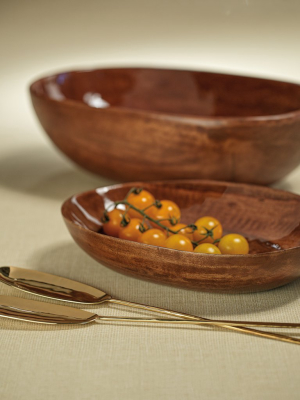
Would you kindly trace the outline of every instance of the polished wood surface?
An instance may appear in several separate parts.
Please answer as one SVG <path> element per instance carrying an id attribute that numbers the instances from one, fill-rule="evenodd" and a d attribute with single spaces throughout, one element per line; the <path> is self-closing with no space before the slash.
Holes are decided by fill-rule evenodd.
<path id="1" fill-rule="evenodd" d="M 141 182 L 122 184 L 101 188 L 73 196 L 62 205 L 62 213 L 66 224 L 74 240 L 82 249 L 99 262 L 120 273 L 158 283 L 197 290 L 221 292 L 242 292 L 261 291 L 279 287 L 300 277 L 300 196 L 287 192 L 259 186 L 211 181 L 191 180 L 189 181 Z M 242 233 L 250 242 L 250 255 L 209 255 L 184 252 L 132 242 L 108 236 L 102 233 L 101 219 L 104 208 L 114 201 L 123 199 L 132 186 L 143 187 L 151 192 L 158 199 L 169 199 L 175 201 L 182 209 L 182 222 L 189 224 L 202 216 L 211 215 L 221 220 L 225 233 Z"/>
<path id="2" fill-rule="evenodd" d="M 34 82 L 30 88 L 33 105 L 41 124 L 56 146 L 71 159 L 83 167 L 100 175 L 119 180 L 192 179 L 212 179 L 262 184 L 269 184 L 282 178 L 300 164 L 300 85 L 283 82 L 229 75 L 190 71 L 138 68 L 121 68 L 61 73 Z"/>

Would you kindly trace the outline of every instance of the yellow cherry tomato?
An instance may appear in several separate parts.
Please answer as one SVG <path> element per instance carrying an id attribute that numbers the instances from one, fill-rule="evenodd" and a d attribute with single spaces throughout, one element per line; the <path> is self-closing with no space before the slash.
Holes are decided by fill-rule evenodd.
<path id="1" fill-rule="evenodd" d="M 137 208 L 142 210 L 152 205 L 155 201 L 155 199 L 151 193 L 145 190 L 142 190 L 137 194 L 133 192 L 128 196 L 127 201 L 131 204 Z M 130 208 L 129 207 L 128 214 L 131 218 L 142 218 L 142 215 L 138 212 Z"/>
<path id="2" fill-rule="evenodd" d="M 220 239 L 222 236 L 223 231 L 221 223 L 215 218 L 210 216 L 206 216 L 199 219 L 195 222 L 196 227 L 197 225 L 197 230 L 194 231 L 194 241 L 199 243 L 197 244 L 208 243 L 213 243 L 216 239 Z"/>
<path id="3" fill-rule="evenodd" d="M 189 227 L 186 226 L 188 225 L 181 223 L 180 223 L 173 226 L 171 227 L 172 231 L 178 231 L 178 234 L 182 235 L 186 237 L 192 241 L 194 240 L 193 237 L 193 229 Z M 170 235 L 172 235 L 174 234 L 170 232 Z"/>
<path id="4" fill-rule="evenodd" d="M 165 234 L 162 230 L 156 229 L 150 229 L 143 233 L 139 239 L 139 242 L 142 243 L 151 245 L 164 247 L 166 239 L 166 235 Z"/>
<path id="5" fill-rule="evenodd" d="M 193 251 L 193 246 L 190 240 L 184 236 L 179 234 L 174 234 L 166 239 L 165 243 L 165 247 L 172 249 L 186 251 Z"/>
<path id="6" fill-rule="evenodd" d="M 120 229 L 121 229 L 121 222 L 123 218 L 124 212 L 124 211 L 117 209 L 115 209 L 107 213 L 107 215 L 108 221 L 104 222 L 103 226 L 103 230 L 105 234 L 115 237 L 118 237 Z"/>
<path id="7" fill-rule="evenodd" d="M 168 200 L 161 200 L 160 203 L 161 203 L 161 207 L 159 208 L 155 206 L 155 205 L 149 208 L 146 212 L 150 217 L 156 220 L 160 220 L 158 221 L 165 226 L 171 228 L 180 221 L 181 213 L 179 208 L 175 202 Z M 150 222 L 152 226 L 159 229 L 164 229 L 160 227 L 157 224 Z M 173 224 L 168 220 L 172 220 Z"/>
<path id="8" fill-rule="evenodd" d="M 218 247 L 210 243 L 203 243 L 199 245 L 194 249 L 194 252 L 198 253 L 213 254 L 221 254 L 221 252 L 218 248 Z"/>
<path id="9" fill-rule="evenodd" d="M 147 227 L 143 224 L 141 219 L 134 218 L 130 220 L 130 222 L 125 227 L 121 227 L 119 231 L 119 238 L 128 240 L 133 241 L 139 241 L 143 233 L 139 230 L 141 226 Z"/>
<path id="10" fill-rule="evenodd" d="M 229 254 L 233 255 L 242 254 L 248 254 L 249 252 L 249 246 L 248 242 L 242 235 L 236 234 L 227 234 L 220 240 L 219 245 L 219 250 L 220 250 L 222 254 Z"/>

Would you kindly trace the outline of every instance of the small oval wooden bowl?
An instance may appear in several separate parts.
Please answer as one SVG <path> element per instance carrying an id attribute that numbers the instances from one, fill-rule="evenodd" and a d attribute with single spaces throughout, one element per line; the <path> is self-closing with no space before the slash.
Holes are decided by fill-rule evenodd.
<path id="1" fill-rule="evenodd" d="M 33 106 L 43 127 L 56 146 L 71 159 L 81 166 L 100 175 L 121 181 L 167 179 L 211 179 L 261 184 L 269 184 L 282 178 L 300 164 L 300 85 L 283 82 L 239 76 L 193 71 L 140 68 L 121 68 L 75 71 L 61 73 L 38 80 L 31 85 L 30 89 Z"/>
<path id="2" fill-rule="evenodd" d="M 246 292 L 261 291 L 279 287 L 300 277 L 300 196 L 287 192 L 258 186 L 210 181 L 190 180 L 191 181 L 139 182 L 104 187 L 76 195 L 65 201 L 62 207 L 62 213 L 66 224 L 74 240 L 82 249 L 99 262 L 116 271 L 130 276 L 155 282 L 190 289 L 214 292 Z M 179 205 L 182 211 L 182 222 L 189 224 L 195 222 L 200 216 L 211 215 L 220 220 L 225 232 L 239 233 L 245 235 L 250 242 L 250 255 L 208 255 L 175 250 L 142 244 L 111 237 L 101 233 L 101 219 L 103 211 L 114 201 L 123 199 L 131 187 L 142 187 L 150 191 L 158 199 L 171 199 Z"/>

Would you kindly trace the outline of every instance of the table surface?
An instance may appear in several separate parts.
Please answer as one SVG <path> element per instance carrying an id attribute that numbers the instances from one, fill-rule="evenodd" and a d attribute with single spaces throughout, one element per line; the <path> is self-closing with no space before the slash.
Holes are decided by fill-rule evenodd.
<path id="1" fill-rule="evenodd" d="M 98 65 L 153 65 L 229 71 L 246 74 L 266 76 L 300 82 L 300 59 L 297 51 L 299 34 L 299 3 L 291 1 L 270 2 L 246 1 L 213 2 L 214 7 L 206 2 L 139 1 L 83 2 L 78 1 L 42 2 L 34 1 L 1 2 L 0 9 L 1 59 L 0 70 L 1 105 L 0 136 L 0 178 L 1 264 L 34 269 L 75 279 L 96 286 L 117 297 L 212 318 L 250 320 L 299 321 L 300 280 L 270 292 L 238 295 L 223 295 L 176 289 L 137 280 L 117 274 L 92 260 L 72 241 L 61 218 L 60 207 L 64 199 L 75 193 L 112 183 L 79 169 L 57 151 L 43 133 L 33 113 L 28 94 L 28 85 L 35 77 L 57 70 Z M 239 399 L 299 400 L 300 385 L 299 374 L 300 346 L 283 343 L 217 329 L 188 327 L 137 326 L 110 324 L 70 327 L 43 326 L 0 318 L 0 400 L 31 399 L 131 399 L 193 399 L 197 398 L 230 400 Z M 275 186 L 300 194 L 300 168 Z M 86 308 L 108 315 L 145 315 L 121 307 L 103 306 Z M 0 294 L 35 298 L 0 284 Z"/>

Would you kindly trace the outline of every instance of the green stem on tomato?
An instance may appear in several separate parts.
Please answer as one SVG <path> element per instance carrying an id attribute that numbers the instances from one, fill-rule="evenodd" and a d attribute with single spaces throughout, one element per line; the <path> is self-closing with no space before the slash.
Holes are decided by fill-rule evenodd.
<path id="1" fill-rule="evenodd" d="M 174 234 L 176 234 L 176 231 L 172 230 L 164 225 L 160 223 L 160 220 L 156 220 L 151 217 L 148 215 L 143 211 L 129 203 L 127 200 L 123 200 L 121 201 L 117 201 L 114 203 L 116 207 L 122 204 L 127 206 L 141 214 L 144 217 L 150 221 L 154 223 L 160 227 L 166 230 L 168 229 L 168 231 Z"/>
<path id="2" fill-rule="evenodd" d="M 124 221 L 124 225 L 127 221 L 126 219 L 127 213 L 130 209 L 132 209 L 139 213 L 143 216 L 142 224 L 144 224 L 145 219 L 147 219 L 163 229 L 167 231 L 167 236 L 169 236 L 169 233 L 178 234 L 180 231 L 189 227 L 192 229 L 192 233 L 199 228 L 196 225 L 192 224 L 180 229 L 175 231 L 166 226 L 160 223 L 163 221 L 169 221 L 172 225 L 176 225 L 179 221 L 177 219 L 175 224 L 173 218 L 166 219 L 156 220 L 151 217 L 144 212 L 152 206 L 159 208 L 162 206 L 159 200 L 154 200 L 156 201 L 142 210 L 136 207 L 127 201 L 128 198 L 131 193 L 136 193 L 137 189 L 140 191 L 144 189 L 138 188 L 131 188 L 125 197 L 123 201 L 117 201 L 109 205 L 108 208 L 114 204 L 115 209 L 118 205 L 126 205 L 127 207 L 122 222 Z M 213 240 L 213 231 L 217 226 L 214 227 L 210 230 L 203 226 L 206 231 L 205 237 L 196 242 L 195 241 L 191 241 L 195 248 L 201 242 L 207 238 L 211 236 Z M 107 214 L 108 210 L 106 209 L 104 212 L 104 218 L 109 219 Z M 216 239 L 213 243 L 217 243 L 220 239 Z"/>
<path id="3" fill-rule="evenodd" d="M 123 215 L 121 223 L 121 226 L 125 227 L 126 226 L 129 224 L 129 220 L 127 219 L 126 219 L 128 212 L 130 208 L 130 207 L 127 209 L 126 209 L 124 214 Z"/>
<path id="4" fill-rule="evenodd" d="M 219 225 L 217 225 L 211 229 L 208 229 L 204 226 L 201 227 L 206 230 L 206 232 L 205 236 L 201 239 L 198 241 L 193 243 L 201 244 L 199 243 L 201 242 L 209 237 L 210 237 L 214 240 L 213 244 L 218 242 L 221 240 L 219 239 L 214 239 L 213 230 Z"/>
<path id="5" fill-rule="evenodd" d="M 133 187 L 135 188 L 131 188 L 126 195 L 124 200 L 128 200 L 127 199 L 131 193 L 135 193 L 137 190 L 137 188 Z M 140 191 L 144 190 L 142 188 L 141 187 Z"/>
<path id="6" fill-rule="evenodd" d="M 176 231 L 176 233 L 178 233 L 182 230 L 187 228 L 191 228 L 191 232 L 189 232 L 187 233 L 192 234 L 196 229 L 197 231 L 197 226 L 193 224 L 189 224 L 191 225 L 187 225 L 183 227 Z"/>
<path id="7" fill-rule="evenodd" d="M 161 202 L 159 200 L 155 200 L 153 203 L 141 210 L 144 211 L 145 211 L 150 208 L 154 206 L 157 208 L 161 208 L 162 206 Z"/>

